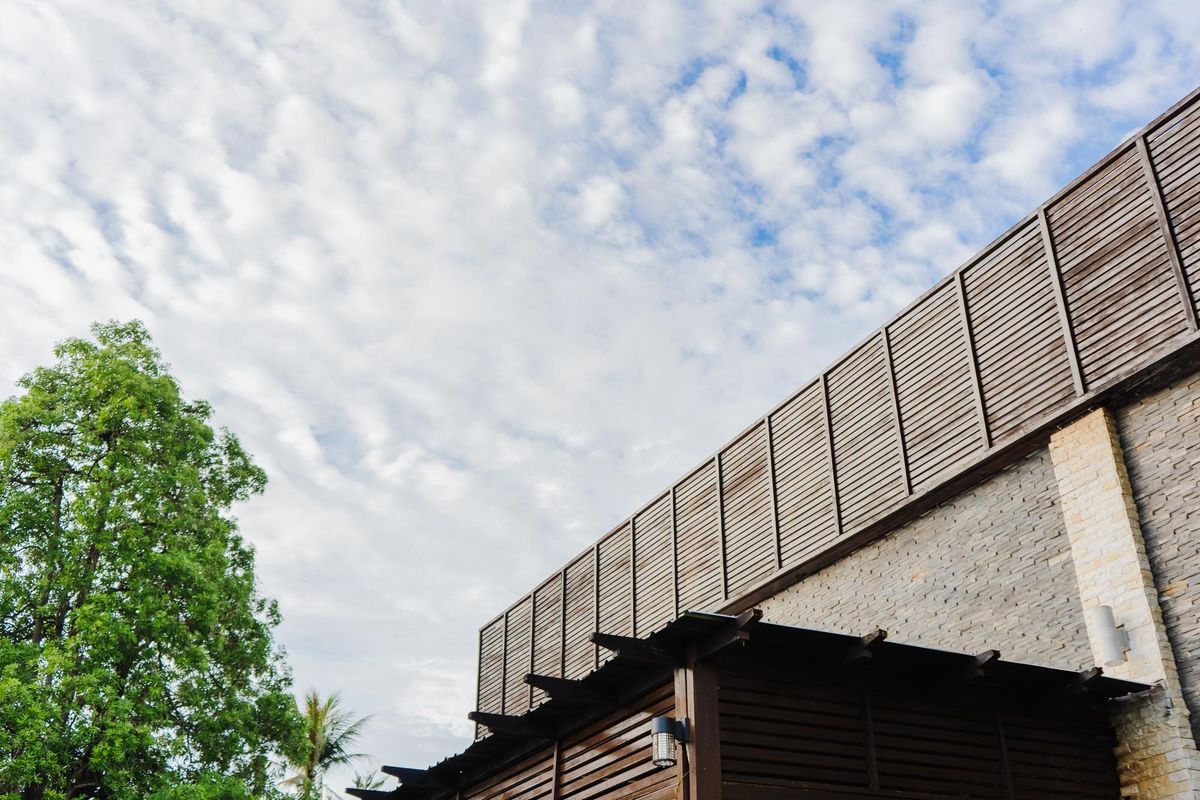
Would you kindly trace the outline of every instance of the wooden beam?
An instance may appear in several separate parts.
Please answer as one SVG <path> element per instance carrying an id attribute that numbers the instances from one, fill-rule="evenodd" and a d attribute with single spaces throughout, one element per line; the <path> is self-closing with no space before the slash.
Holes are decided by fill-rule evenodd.
<path id="1" fill-rule="evenodd" d="M 862 637 L 843 651 L 839 656 L 835 658 L 832 666 L 847 666 L 871 658 L 875 648 L 886 640 L 888 634 L 886 630 L 877 628 Z"/>
<path id="2" fill-rule="evenodd" d="M 761 609 L 754 608 L 740 614 L 732 620 L 719 631 L 694 645 L 691 651 L 690 660 L 699 663 L 703 662 L 725 650 L 738 645 L 743 645 L 751 639 L 751 633 L 745 629 L 762 618 L 762 613 Z"/>
<path id="3" fill-rule="evenodd" d="M 782 544 L 780 520 L 778 506 L 778 494 L 774 453 L 772 415 L 768 414 L 765 419 L 767 441 L 768 471 L 770 486 L 770 503 L 774 536 L 776 569 L 782 569 L 783 564 L 782 557 Z"/>
<path id="4" fill-rule="evenodd" d="M 383 790 L 363 789 L 352 787 L 346 787 L 345 792 L 350 795 L 365 800 L 382 800 L 387 797 L 390 800 L 394 797 L 393 790 Z"/>
<path id="5" fill-rule="evenodd" d="M 725 518 L 722 454 L 718 452 L 715 457 L 717 498 L 718 506 L 718 530 L 720 545 L 721 584 L 722 588 L 722 601 L 727 601 L 729 597 L 729 592 Z"/>
<path id="6" fill-rule="evenodd" d="M 455 788 L 456 784 L 426 769 L 420 769 L 385 765 L 379 768 L 382 773 L 397 778 L 403 786 L 412 786 L 442 788 Z"/>
<path id="7" fill-rule="evenodd" d="M 593 632 L 590 637 L 590 641 L 602 648 L 615 652 L 621 657 L 648 663 L 675 666 L 681 662 L 681 658 L 676 654 L 665 649 L 650 644 L 643 640 L 630 637 L 598 632 Z"/>
<path id="8" fill-rule="evenodd" d="M 537 738 L 552 739 L 556 736 L 551 726 L 539 724 L 525 717 L 500 714 L 495 714 L 478 711 L 472 711 L 467 714 L 469 719 L 486 727 L 496 733 L 506 733 Z"/>
<path id="9" fill-rule="evenodd" d="M 1180 298 L 1189 328 L 1194 331 L 1200 327 L 1186 272 L 1183 265 L 1178 244 L 1171 226 L 1162 191 L 1150 153 L 1145 133 L 1137 137 L 1136 142 L 1143 173 L 1146 179 L 1153 202 L 1160 231 L 1166 247 Z"/>
<path id="10" fill-rule="evenodd" d="M 676 671 L 676 686 L 677 702 L 689 724 L 689 737 L 683 746 L 686 793 L 687 800 L 722 800 L 722 782 L 720 748 L 720 721 L 718 705 L 718 686 L 716 670 L 710 666 L 692 664 Z"/>
<path id="11" fill-rule="evenodd" d="M 531 673 L 523 677 L 525 683 L 544 692 L 557 702 L 570 702 L 583 704 L 606 705 L 611 705 L 615 703 L 615 698 L 607 694 L 585 685 L 581 681 Z"/>
<path id="12" fill-rule="evenodd" d="M 992 649 L 974 656 L 967 665 L 951 672 L 947 679 L 950 684 L 957 684 L 984 677 L 991 665 L 1000 660 L 1000 651 Z"/>
<path id="13" fill-rule="evenodd" d="M 901 414 L 894 366 L 891 349 L 890 335 L 887 325 L 881 329 L 881 336 L 885 358 L 893 420 L 895 427 L 895 437 L 900 459 L 900 466 L 906 495 L 911 495 L 913 488 L 911 480 L 903 422 Z"/>
<path id="14" fill-rule="evenodd" d="M 976 347 L 970 317 L 970 313 L 962 270 L 958 270 L 954 275 L 958 299 L 960 322 L 966 348 L 969 365 L 971 370 L 972 388 L 976 410 L 985 449 L 990 449 L 992 445 L 992 437 L 986 413 Z"/>
<path id="15" fill-rule="evenodd" d="M 1059 265 L 1051 232 L 1045 206 L 1041 206 L 1037 211 L 1040 232 L 1057 308 L 1061 333 L 1063 337 L 1076 396 L 1083 396 L 1086 392 L 1086 385 L 1082 373 L 1079 355 L 1069 311 L 1061 269 Z"/>
<path id="16" fill-rule="evenodd" d="M 830 482 L 834 506 L 834 519 L 837 537 L 841 537 L 843 530 L 841 504 L 833 433 L 827 372 L 821 374 L 820 379 L 827 447 L 827 458 Z"/>

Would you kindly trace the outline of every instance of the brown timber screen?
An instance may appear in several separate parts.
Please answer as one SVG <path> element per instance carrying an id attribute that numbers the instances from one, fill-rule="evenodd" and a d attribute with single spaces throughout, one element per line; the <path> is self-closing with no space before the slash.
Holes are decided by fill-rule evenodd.
<path id="1" fill-rule="evenodd" d="M 805 387 L 483 629 L 479 641 L 478 709 L 518 715 L 542 699 L 522 681 L 528 672 L 577 678 L 605 657 L 587 638 L 593 630 L 644 637 L 686 610 L 717 610 L 731 606 L 786 572 L 802 571 L 838 547 L 1010 447 L 1022 436 L 1080 408 L 1106 389 L 1197 339 L 1200 258 L 1200 96 L 1195 92 L 1040 207 Z"/>

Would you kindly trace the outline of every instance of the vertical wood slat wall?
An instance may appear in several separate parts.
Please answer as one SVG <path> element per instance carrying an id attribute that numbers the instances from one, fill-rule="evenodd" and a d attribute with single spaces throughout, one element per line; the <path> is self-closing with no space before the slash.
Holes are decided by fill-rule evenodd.
<path id="1" fill-rule="evenodd" d="M 792 397 L 565 568 L 561 575 L 521 601 L 480 631 L 478 709 L 518 715 L 540 700 L 522 681 L 528 667 L 567 677 L 581 677 L 604 657 L 587 639 L 592 630 L 646 637 L 685 610 L 715 610 L 781 571 L 806 562 L 994 451 L 1079 399 L 1195 335 L 1200 286 L 1200 97 L 1195 93 L 1175 111 L 1133 138 Z M 554 606 L 553 591 L 562 591 L 566 604 Z"/>

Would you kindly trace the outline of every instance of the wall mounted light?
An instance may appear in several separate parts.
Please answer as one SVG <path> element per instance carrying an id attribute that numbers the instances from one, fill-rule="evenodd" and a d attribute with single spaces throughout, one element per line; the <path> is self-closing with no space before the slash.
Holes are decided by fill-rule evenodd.
<path id="1" fill-rule="evenodd" d="M 676 720 L 670 717 L 661 716 L 652 718 L 651 724 L 652 744 L 652 760 L 654 765 L 660 768 L 673 767 L 678 763 L 677 748 L 678 743 L 687 741 L 687 725 L 686 720 Z"/>
<path id="2" fill-rule="evenodd" d="M 1126 661 L 1126 652 L 1130 649 L 1129 637 L 1126 630 L 1116 624 L 1112 607 L 1107 605 L 1091 606 L 1085 610 L 1087 628 L 1093 639 L 1104 666 L 1116 666 Z"/>

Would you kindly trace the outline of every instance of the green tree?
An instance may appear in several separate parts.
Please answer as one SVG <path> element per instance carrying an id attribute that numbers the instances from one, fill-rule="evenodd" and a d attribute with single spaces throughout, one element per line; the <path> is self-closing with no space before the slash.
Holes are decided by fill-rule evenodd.
<path id="1" fill-rule="evenodd" d="M 325 794 L 324 778 L 332 767 L 349 765 L 366 755 L 353 752 L 355 745 L 370 717 L 355 718 L 353 713 L 342 708 L 339 694 L 335 692 L 322 700 L 315 691 L 309 691 L 303 699 L 301 710 L 304 730 L 303 743 L 292 753 L 291 762 L 295 774 L 286 782 L 294 787 L 302 800 L 321 800 Z"/>
<path id="2" fill-rule="evenodd" d="M 290 675 L 272 635 L 280 616 L 275 603 L 257 594 L 252 548 L 239 537 L 230 507 L 263 490 L 266 478 L 231 432 L 210 427 L 211 408 L 204 401 L 186 401 L 140 322 L 95 324 L 92 339 L 68 339 L 55 348 L 56 363 L 36 369 L 18 382 L 22 393 L 0 404 L 0 797 L 24 800 L 167 797 L 190 785 L 193 797 L 232 798 L 264 795 L 275 777 L 272 754 L 294 746 L 298 720 L 289 690 Z"/>

